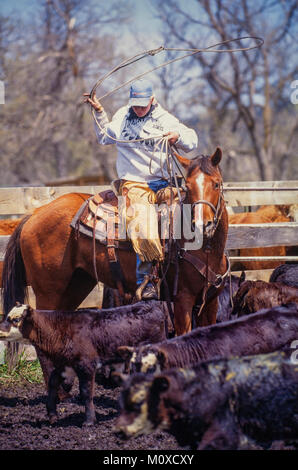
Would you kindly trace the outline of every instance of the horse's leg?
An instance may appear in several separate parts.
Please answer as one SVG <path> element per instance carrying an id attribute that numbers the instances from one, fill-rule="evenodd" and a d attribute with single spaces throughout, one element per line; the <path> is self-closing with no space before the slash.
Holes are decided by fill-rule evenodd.
<path id="1" fill-rule="evenodd" d="M 73 310 L 77 308 L 94 288 L 96 285 L 96 280 L 92 276 L 82 269 L 78 267 L 74 272 L 71 279 L 66 288 L 60 296 L 58 303 L 59 307 L 55 307 L 64 310 Z"/>
<path id="2" fill-rule="evenodd" d="M 96 281 L 86 272 L 81 269 L 76 269 L 68 281 L 66 277 L 64 284 L 60 283 L 54 284 L 52 279 L 47 284 L 47 280 L 44 276 L 42 283 L 35 279 L 32 283 L 33 290 L 36 294 L 36 308 L 42 310 L 42 309 L 49 310 L 75 310 L 89 294 L 96 285 Z M 49 291 L 48 286 L 51 281 L 51 288 Z"/>
<path id="3" fill-rule="evenodd" d="M 196 326 L 198 327 L 211 325 L 216 323 L 216 319 L 218 306 L 218 297 L 216 297 L 213 299 L 204 306 L 200 315 L 199 318 L 196 318 Z"/>
<path id="4" fill-rule="evenodd" d="M 192 312 L 193 306 L 195 302 L 195 296 L 191 294 L 188 290 L 180 289 L 175 299 L 174 304 L 174 318 L 175 332 L 177 336 L 184 334 L 191 331 L 192 317 Z"/>

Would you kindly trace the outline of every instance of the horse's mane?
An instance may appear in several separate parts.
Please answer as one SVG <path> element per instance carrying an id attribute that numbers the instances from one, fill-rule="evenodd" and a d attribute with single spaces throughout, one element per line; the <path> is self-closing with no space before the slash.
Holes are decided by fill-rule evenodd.
<path id="1" fill-rule="evenodd" d="M 199 169 L 204 173 L 210 176 L 214 175 L 219 169 L 220 174 L 221 172 L 220 167 L 218 166 L 213 166 L 209 155 L 200 155 L 192 159 L 190 164 L 188 168 L 187 177 L 190 177 L 193 172 L 197 169 Z"/>

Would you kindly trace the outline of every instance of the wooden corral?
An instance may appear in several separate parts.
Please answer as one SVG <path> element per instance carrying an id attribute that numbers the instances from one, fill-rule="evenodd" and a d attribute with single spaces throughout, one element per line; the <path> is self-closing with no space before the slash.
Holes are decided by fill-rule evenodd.
<path id="1" fill-rule="evenodd" d="M 298 245 L 298 222 L 293 222 L 289 217 L 287 222 L 255 223 L 244 224 L 240 223 L 230 225 L 226 247 L 230 254 L 231 263 L 249 261 L 274 261 L 280 264 L 287 262 L 298 262 L 298 256 L 240 256 L 234 254 L 236 250 L 275 247 L 290 247 Z M 249 206 L 280 205 L 293 205 L 298 203 L 298 181 L 281 181 L 267 182 L 252 182 L 240 183 L 228 182 L 224 184 L 224 196 L 228 207 L 232 210 L 240 206 L 243 210 Z M 12 213 L 19 218 L 39 207 L 66 193 L 77 192 L 94 194 L 111 187 L 106 186 L 69 186 L 0 188 L 0 216 L 9 218 Z M 0 235 L 0 262 L 3 261 L 6 246 L 9 239 L 9 231 L 7 235 Z M 259 269 L 254 275 L 248 272 L 246 276 L 265 279 L 270 275 L 270 271 L 263 273 Z M 94 289 L 95 294 L 98 299 L 98 289 Z M 93 302 L 93 293 L 90 298 Z M 98 300 L 95 306 L 99 306 Z"/>
<path id="2" fill-rule="evenodd" d="M 276 247 L 292 247 L 298 245 L 298 223 L 293 217 L 284 219 L 288 221 L 278 222 L 254 223 L 242 224 L 244 223 L 230 224 L 226 248 L 229 251 L 232 269 L 248 261 L 257 262 L 258 270 L 246 270 L 246 278 L 253 280 L 258 279 L 268 281 L 274 266 L 288 262 L 298 262 L 298 256 L 289 256 L 283 251 L 281 256 L 253 256 L 249 255 L 241 256 L 241 250 Z M 250 207 L 267 206 L 289 206 L 297 205 L 298 199 L 298 181 L 279 181 L 267 182 L 250 182 L 240 183 L 228 182 L 224 184 L 224 195 L 230 214 L 239 207 L 243 212 Z M 66 193 L 77 192 L 94 194 L 110 188 L 110 186 L 97 186 L 68 186 L 0 188 L 0 217 L 9 219 L 12 214 L 19 219 L 24 215 Z M 84 301 L 81 307 L 101 307 L 103 291 L 103 285 L 99 283 L 98 287 L 94 289 Z M 2 262 L 11 231 L 7 228 L 6 235 L 0 232 L 0 278 L 2 273 Z M 270 269 L 260 269 L 260 262 L 275 262 Z M 34 295 L 31 289 L 29 300 L 33 308 L 35 304 Z M 18 221 L 7 223 L 7 227 L 14 226 Z"/>

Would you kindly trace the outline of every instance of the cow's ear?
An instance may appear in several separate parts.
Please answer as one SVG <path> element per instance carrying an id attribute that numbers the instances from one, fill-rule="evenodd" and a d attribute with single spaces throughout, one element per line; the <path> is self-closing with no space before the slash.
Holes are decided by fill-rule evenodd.
<path id="1" fill-rule="evenodd" d="M 122 361 L 127 361 L 131 359 L 134 351 L 134 349 L 133 347 L 125 346 L 119 346 L 117 349 L 117 354 L 124 360 Z"/>
<path id="2" fill-rule="evenodd" d="M 220 147 L 217 147 L 214 153 L 210 158 L 211 158 L 211 162 L 213 166 L 217 166 L 220 162 L 222 158 L 222 151 Z"/>
<path id="3" fill-rule="evenodd" d="M 170 383 L 169 379 L 165 376 L 158 376 L 160 377 L 156 377 L 153 381 L 152 387 L 153 387 L 155 393 L 162 392 L 163 392 L 169 389 Z"/>
<path id="4" fill-rule="evenodd" d="M 240 287 L 241 284 L 246 280 L 246 276 L 245 271 L 242 271 L 242 272 L 239 279 L 238 287 Z"/>

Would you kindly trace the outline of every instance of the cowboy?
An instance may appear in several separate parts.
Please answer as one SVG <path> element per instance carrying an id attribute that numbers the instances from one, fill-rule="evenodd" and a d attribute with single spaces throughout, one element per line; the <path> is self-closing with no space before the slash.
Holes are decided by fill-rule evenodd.
<path id="1" fill-rule="evenodd" d="M 127 196 L 132 210 L 126 217 L 127 233 L 132 242 L 136 255 L 136 281 L 138 287 L 146 284 L 142 290 L 141 296 L 142 300 L 157 299 L 157 293 L 154 285 L 150 280 L 153 264 L 157 261 L 163 261 L 163 252 L 158 232 L 158 220 L 154 204 L 160 201 L 160 193 L 169 186 L 170 175 L 168 170 L 167 157 L 165 145 L 161 145 L 160 137 L 166 137 L 168 144 L 177 146 L 187 153 L 197 147 L 198 139 L 195 131 L 180 123 L 178 119 L 165 110 L 155 99 L 152 84 L 148 81 L 144 79 L 135 81 L 131 86 L 128 104 L 117 111 L 110 122 L 104 109 L 94 94 L 92 98 L 85 92 L 85 102 L 90 103 L 95 110 L 96 121 L 95 128 L 98 141 L 102 145 L 116 144 L 118 152 L 116 167 L 120 184 L 118 188 L 118 195 Z M 140 210 L 140 206 L 147 210 Z M 147 225 L 145 219 L 149 220 Z M 132 209 L 137 206 L 137 210 Z"/>

